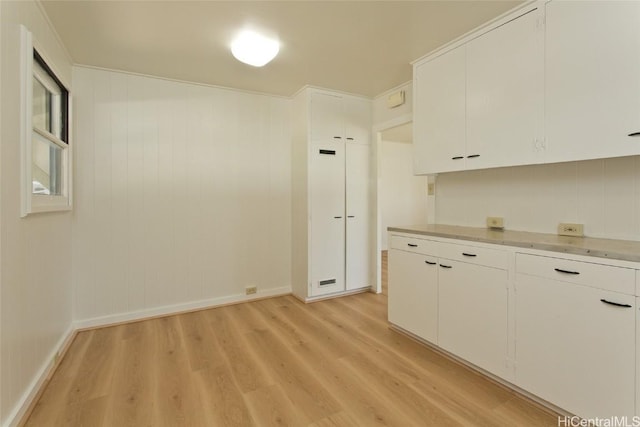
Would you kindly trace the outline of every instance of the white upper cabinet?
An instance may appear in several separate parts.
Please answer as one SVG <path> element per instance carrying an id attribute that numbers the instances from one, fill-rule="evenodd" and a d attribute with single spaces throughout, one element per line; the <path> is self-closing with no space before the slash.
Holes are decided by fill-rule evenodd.
<path id="1" fill-rule="evenodd" d="M 369 144 L 371 131 L 369 127 L 372 121 L 372 115 L 371 102 L 365 99 L 352 97 L 343 98 L 344 116 L 345 138 L 347 143 Z"/>
<path id="2" fill-rule="evenodd" d="M 315 143 L 320 142 L 325 143 L 331 141 L 337 142 L 342 141 L 352 143 L 369 144 L 370 139 L 371 109 L 371 102 L 367 99 L 313 91 L 311 98 L 311 141 Z"/>
<path id="3" fill-rule="evenodd" d="M 426 174 L 542 162 L 543 106 L 544 83 L 543 66 L 544 35 L 539 10 L 533 9 L 458 47 L 417 64 L 414 69 L 414 174 Z"/>
<path id="4" fill-rule="evenodd" d="M 588 2 L 554 1 L 546 4 L 546 32 L 545 67 L 546 85 L 545 98 L 547 161 L 554 162 L 640 154 L 640 137 L 627 136 L 640 131 L 640 1 L 596 1 Z"/>
<path id="5" fill-rule="evenodd" d="M 311 95 L 311 117 L 310 136 L 312 142 L 320 142 L 325 143 L 331 141 L 342 141 L 344 134 L 344 119 L 342 109 L 342 96 L 318 92 L 313 92 Z"/>
<path id="6" fill-rule="evenodd" d="M 465 47 L 462 46 L 416 66 L 414 70 L 414 92 L 416 97 L 414 107 L 414 174 L 424 174 L 461 170 L 465 168 L 466 147 L 465 114 L 466 99 L 465 78 Z"/>
<path id="7" fill-rule="evenodd" d="M 474 169 L 542 162 L 542 136 L 544 80 L 543 59 L 544 35 L 541 18 L 537 10 L 533 10 L 473 40 L 466 45 L 466 132 L 467 136 L 466 159 L 466 169 Z"/>

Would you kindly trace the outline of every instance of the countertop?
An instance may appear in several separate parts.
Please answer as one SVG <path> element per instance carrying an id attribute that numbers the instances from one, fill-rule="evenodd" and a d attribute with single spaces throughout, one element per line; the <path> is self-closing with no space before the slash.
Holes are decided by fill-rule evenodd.
<path id="1" fill-rule="evenodd" d="M 418 225 L 395 227 L 388 227 L 388 231 L 439 237 L 526 248 L 551 251 L 577 255 L 589 256 L 635 262 L 640 262 L 640 241 L 619 240 L 584 237 L 570 237 L 551 234 L 506 230 L 495 230 L 484 228 L 435 224 L 431 225 Z"/>

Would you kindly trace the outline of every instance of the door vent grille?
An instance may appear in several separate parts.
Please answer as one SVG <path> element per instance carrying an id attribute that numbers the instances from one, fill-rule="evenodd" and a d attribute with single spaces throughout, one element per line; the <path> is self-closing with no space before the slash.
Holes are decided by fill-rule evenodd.
<path id="1" fill-rule="evenodd" d="M 326 279 L 328 280 L 323 280 L 319 281 L 319 286 L 326 286 L 331 285 L 336 283 L 336 279 Z"/>

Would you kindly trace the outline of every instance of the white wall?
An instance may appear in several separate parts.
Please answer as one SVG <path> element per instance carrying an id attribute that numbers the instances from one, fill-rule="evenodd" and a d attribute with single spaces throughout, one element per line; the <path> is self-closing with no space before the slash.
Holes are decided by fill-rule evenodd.
<path id="1" fill-rule="evenodd" d="M 0 215 L 2 219 L 0 238 L 0 367 L 0 425 L 10 424 L 33 386 L 50 363 L 62 340 L 67 336 L 72 318 L 71 259 L 71 213 L 50 213 L 33 215 L 20 219 L 20 59 L 20 24 L 25 25 L 33 34 L 35 44 L 64 83 L 70 85 L 72 72 L 70 61 L 35 1 L 0 1 L 0 94 Z"/>
<path id="2" fill-rule="evenodd" d="M 558 222 L 573 222 L 585 224 L 585 236 L 631 240 L 640 240 L 640 156 L 545 165 L 527 166 L 441 174 L 437 177 L 436 196 L 436 223 L 485 227 L 485 216 L 504 216 L 507 229 L 551 233 L 556 233 Z"/>
<path id="3" fill-rule="evenodd" d="M 412 82 L 408 82 L 381 94 L 376 97 L 373 102 L 373 119 L 374 127 L 380 130 L 406 122 L 411 120 L 413 100 Z M 405 90 L 405 102 L 403 105 L 390 109 L 387 105 L 387 98 L 389 94 L 396 92 L 401 90 Z M 400 122 L 396 123 L 394 122 L 400 118 Z"/>
<path id="4" fill-rule="evenodd" d="M 413 161 L 412 156 L 412 144 L 388 141 L 382 141 L 380 156 L 379 196 L 381 213 L 382 239 L 382 250 L 388 250 L 386 227 L 419 224 L 427 223 L 427 178 L 423 176 L 414 176 L 412 172 Z"/>
<path id="5" fill-rule="evenodd" d="M 133 313 L 135 317 L 163 308 L 181 309 L 198 302 L 210 303 L 244 295 L 244 286 L 257 285 L 261 295 L 271 292 L 290 292 L 291 260 L 291 173 L 290 100 L 223 89 L 74 66 L 76 141 L 75 209 L 73 215 L 73 281 L 76 293 L 75 316 L 78 320 L 101 318 L 116 320 Z"/>

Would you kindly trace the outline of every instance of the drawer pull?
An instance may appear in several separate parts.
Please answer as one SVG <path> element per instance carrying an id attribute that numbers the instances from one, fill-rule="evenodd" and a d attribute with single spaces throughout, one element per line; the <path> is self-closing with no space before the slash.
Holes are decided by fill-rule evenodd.
<path id="1" fill-rule="evenodd" d="M 630 137 L 635 137 L 640 136 L 640 132 L 634 132 L 627 135 Z"/>
<path id="2" fill-rule="evenodd" d="M 471 154 L 473 155 L 468 155 L 467 158 L 475 158 L 480 157 L 480 154 Z"/>
<path id="3" fill-rule="evenodd" d="M 474 257 L 478 256 L 476 254 L 466 253 L 463 252 L 462 255 L 468 257 Z"/>
<path id="4" fill-rule="evenodd" d="M 419 245 L 415 244 L 408 243 L 407 245 L 410 247 L 419 247 L 417 246 Z"/>
<path id="5" fill-rule="evenodd" d="M 451 158 L 453 159 L 451 160 L 459 160 L 464 158 L 464 156 L 456 156 Z"/>
<path id="6" fill-rule="evenodd" d="M 607 304 L 619 307 L 627 308 L 631 308 L 632 306 L 628 304 L 622 304 L 609 301 L 605 299 L 600 299 L 600 301 L 606 304 Z"/>
<path id="7" fill-rule="evenodd" d="M 429 265 L 434 265 L 438 264 L 436 262 L 432 262 L 425 260 L 425 263 Z"/>
<path id="8" fill-rule="evenodd" d="M 439 264 L 440 267 L 447 269 L 451 269 L 453 267 L 449 265 Z"/>
<path id="9" fill-rule="evenodd" d="M 337 139 L 342 139 L 342 137 L 340 136 L 335 136 L 332 138 Z"/>
<path id="10" fill-rule="evenodd" d="M 554 270 L 560 273 L 575 275 L 579 275 L 580 273 L 576 271 L 565 270 L 563 269 L 555 268 Z"/>

